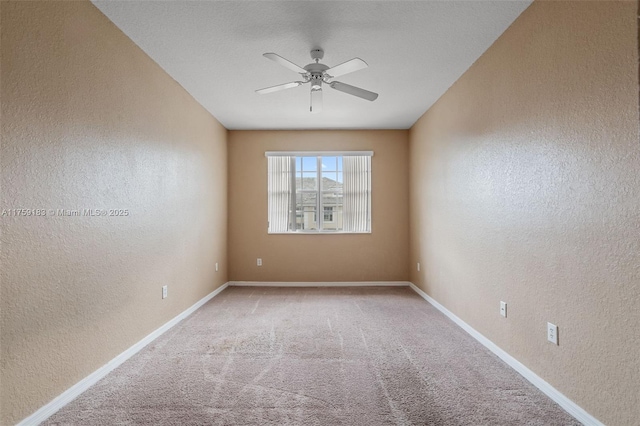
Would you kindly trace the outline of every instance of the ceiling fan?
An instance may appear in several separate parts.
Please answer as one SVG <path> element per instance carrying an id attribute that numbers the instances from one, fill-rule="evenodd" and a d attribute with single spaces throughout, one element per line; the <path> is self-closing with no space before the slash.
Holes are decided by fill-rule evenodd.
<path id="1" fill-rule="evenodd" d="M 258 94 L 265 94 L 300 86 L 307 83 L 311 83 L 311 99 L 310 112 L 315 113 L 321 112 L 323 104 L 322 83 L 323 83 L 336 90 L 371 101 L 377 100 L 378 94 L 373 92 L 344 83 L 336 81 L 331 81 L 331 79 L 368 67 L 367 63 L 359 58 L 355 58 L 333 67 L 329 67 L 319 62 L 324 57 L 324 51 L 321 49 L 314 49 L 310 51 L 311 58 L 316 62 L 301 67 L 282 57 L 274 53 L 265 53 L 263 56 L 301 75 L 303 80 L 278 85 L 256 90 Z"/>

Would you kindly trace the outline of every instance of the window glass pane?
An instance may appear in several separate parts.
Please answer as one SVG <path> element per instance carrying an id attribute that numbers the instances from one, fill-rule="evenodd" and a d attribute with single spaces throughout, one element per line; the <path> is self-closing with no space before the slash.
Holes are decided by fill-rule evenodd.
<path id="1" fill-rule="evenodd" d="M 343 174 L 344 173 L 341 172 L 337 173 L 337 182 L 341 183 L 342 185 L 344 181 L 343 178 Z"/>
<path id="2" fill-rule="evenodd" d="M 332 171 L 336 171 L 337 163 L 337 158 L 335 157 L 322 157 L 322 171 L 326 171 L 328 172 Z"/>
<path id="3" fill-rule="evenodd" d="M 323 204 L 323 230 L 332 231 L 338 231 L 342 230 L 342 216 L 343 196 L 341 192 L 323 192 L 322 198 Z"/>
<path id="4" fill-rule="evenodd" d="M 317 171 L 317 157 L 302 157 L 302 170 L 306 172 L 309 171 Z"/>
<path id="5" fill-rule="evenodd" d="M 323 172 L 322 177 L 323 175 L 323 188 L 322 186 L 323 191 L 331 191 L 342 190 L 342 183 L 338 181 L 337 172 Z"/>
<path id="6" fill-rule="evenodd" d="M 298 178 L 296 180 L 296 186 L 297 190 L 317 190 L 317 172 L 306 172 L 302 174 L 302 179 Z"/>
<path id="7" fill-rule="evenodd" d="M 295 157 L 295 165 L 296 171 L 299 171 L 301 168 L 301 157 Z"/>
<path id="8" fill-rule="evenodd" d="M 325 224 L 328 222 L 333 222 L 333 207 L 327 206 L 325 206 L 324 209 L 324 218 Z"/>
<path id="9" fill-rule="evenodd" d="M 318 220 L 316 212 L 317 206 L 317 192 L 308 193 L 304 192 L 296 194 L 296 230 L 304 230 L 306 231 L 318 229 Z"/>
<path id="10" fill-rule="evenodd" d="M 323 180 L 328 179 L 333 180 L 331 181 L 336 181 L 336 172 L 329 172 L 323 171 L 322 174 Z"/>
<path id="11" fill-rule="evenodd" d="M 337 157 L 337 170 L 339 171 L 343 171 L 343 157 Z"/>

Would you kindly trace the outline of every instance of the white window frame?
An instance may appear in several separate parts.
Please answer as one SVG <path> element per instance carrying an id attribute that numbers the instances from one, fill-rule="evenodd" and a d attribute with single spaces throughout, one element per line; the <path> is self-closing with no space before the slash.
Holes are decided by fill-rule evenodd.
<path id="1" fill-rule="evenodd" d="M 351 231 L 324 229 L 324 215 L 322 178 L 322 157 L 337 157 L 356 156 L 373 157 L 373 151 L 266 151 L 264 157 L 290 157 L 290 174 L 291 178 L 290 189 L 291 193 L 290 196 L 289 225 L 287 231 L 271 231 L 267 220 L 267 232 L 270 234 L 341 234 L 364 234 L 371 233 L 372 226 L 371 221 L 372 216 L 371 209 L 372 188 L 371 185 L 371 161 L 368 162 L 369 167 L 366 171 L 366 196 L 367 200 L 366 205 L 366 230 Z M 297 220 L 296 195 L 296 172 L 295 165 L 297 157 L 317 157 L 317 186 L 315 190 L 316 194 L 316 209 L 315 209 L 317 229 L 313 230 L 298 230 L 296 224 Z M 272 208 L 268 201 L 268 209 Z M 333 210 L 332 215 L 337 214 Z M 268 174 L 272 171 L 268 169 Z"/>

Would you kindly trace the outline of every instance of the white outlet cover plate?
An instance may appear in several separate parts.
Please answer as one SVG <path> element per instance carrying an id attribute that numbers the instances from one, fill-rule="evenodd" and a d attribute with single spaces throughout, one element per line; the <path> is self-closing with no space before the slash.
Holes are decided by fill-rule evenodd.
<path id="1" fill-rule="evenodd" d="M 501 301 L 500 304 L 500 312 L 501 316 L 506 317 L 507 317 L 507 306 L 506 302 Z"/>
<path id="2" fill-rule="evenodd" d="M 547 325 L 547 337 L 548 341 L 557 345 L 558 345 L 558 330 L 557 325 L 548 322 Z"/>

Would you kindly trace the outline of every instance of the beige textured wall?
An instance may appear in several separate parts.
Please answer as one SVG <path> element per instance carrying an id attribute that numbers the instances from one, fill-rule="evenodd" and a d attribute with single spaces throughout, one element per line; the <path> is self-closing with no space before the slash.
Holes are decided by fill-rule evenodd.
<path id="1" fill-rule="evenodd" d="M 1 2 L 2 199 L 0 208 L 63 209 L 129 209 L 129 217 L 2 217 L 1 326 L 1 424 L 10 425 L 24 418 L 228 280 L 226 267 L 227 177 L 226 130 L 89 2 Z M 169 298 L 161 300 L 161 285 L 168 284 Z M 216 260 L 222 265 L 219 273 L 214 270 Z"/>
<path id="2" fill-rule="evenodd" d="M 388 130 L 372 131 L 229 131 L 229 269 L 230 281 L 286 281 L 319 282 L 354 281 L 406 281 L 408 277 L 407 261 L 408 249 L 408 131 Z M 267 235 L 267 160 L 264 152 L 279 150 L 373 150 L 372 167 L 372 234 L 312 235 Z M 256 258 L 263 258 L 263 267 L 256 266 Z"/>
<path id="3" fill-rule="evenodd" d="M 636 2 L 539 2 L 534 2 L 493 45 L 410 130 L 411 281 L 608 426 L 637 424 L 640 414 L 640 144 L 639 137 Z M 546 321 L 559 325 L 559 346 L 546 342 Z M 499 300 L 508 302 L 508 319 L 499 316 Z M 417 261 L 422 262 L 422 272 L 417 272 Z"/>

